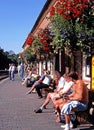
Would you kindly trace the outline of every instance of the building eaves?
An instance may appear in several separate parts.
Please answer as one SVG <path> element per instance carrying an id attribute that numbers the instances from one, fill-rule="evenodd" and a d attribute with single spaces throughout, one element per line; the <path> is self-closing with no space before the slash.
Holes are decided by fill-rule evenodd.
<path id="1" fill-rule="evenodd" d="M 41 11 L 33 27 L 30 33 L 34 33 L 33 32 L 37 26 L 40 20 L 44 13 L 48 8 L 51 2 L 51 0 L 47 0 L 47 1 Z"/>

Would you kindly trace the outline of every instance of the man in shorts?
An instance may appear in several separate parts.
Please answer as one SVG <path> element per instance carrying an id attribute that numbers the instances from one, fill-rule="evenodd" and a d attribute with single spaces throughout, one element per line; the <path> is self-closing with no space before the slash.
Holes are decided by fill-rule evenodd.
<path id="1" fill-rule="evenodd" d="M 64 130 L 70 130 L 70 114 L 73 108 L 77 108 L 79 112 L 80 111 L 83 111 L 87 109 L 88 105 L 88 89 L 84 83 L 83 81 L 78 79 L 78 74 L 76 72 L 72 72 L 69 74 L 73 81 L 74 82 L 73 91 L 71 94 L 66 96 L 65 99 L 67 101 L 63 106 L 61 110 L 61 116 L 62 114 L 65 118 L 66 125 L 65 123 L 65 125 L 61 125 L 61 128 L 64 128 Z"/>

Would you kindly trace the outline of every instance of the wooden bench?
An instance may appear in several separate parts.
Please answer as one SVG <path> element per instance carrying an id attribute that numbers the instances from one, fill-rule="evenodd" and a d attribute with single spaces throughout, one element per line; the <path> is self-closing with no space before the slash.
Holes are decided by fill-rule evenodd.
<path id="1" fill-rule="evenodd" d="M 74 116 L 75 114 L 76 121 L 80 123 L 78 124 L 89 123 L 90 123 L 94 125 L 94 91 L 90 90 L 89 91 L 89 101 L 87 110 L 83 111 L 77 111 L 77 109 L 73 109 L 72 112 L 71 116 Z"/>
<path id="2" fill-rule="evenodd" d="M 76 111 L 74 112 L 75 116 L 75 120 L 79 122 L 79 124 L 85 123 L 89 123 L 88 118 L 88 112 L 89 114 L 88 109 L 84 111 Z"/>

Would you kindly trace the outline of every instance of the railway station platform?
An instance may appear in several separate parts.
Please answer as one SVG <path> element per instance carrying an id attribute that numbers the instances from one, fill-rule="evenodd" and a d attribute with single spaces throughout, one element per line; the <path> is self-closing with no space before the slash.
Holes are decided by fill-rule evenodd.
<path id="1" fill-rule="evenodd" d="M 0 81 L 0 130 L 62 130 L 64 129 L 60 127 L 61 125 L 61 123 L 57 123 L 55 122 L 56 118 L 56 116 L 54 113 L 53 107 L 51 103 L 46 107 L 48 108 L 44 110 L 43 113 L 34 113 L 34 110 L 39 107 L 43 102 L 45 100 L 44 98 L 40 99 L 37 98 L 37 94 L 35 93 L 31 93 L 33 94 L 26 95 L 26 92 L 31 88 L 26 88 L 26 87 L 21 85 L 21 79 L 17 76 L 19 75 L 15 75 L 15 80 L 13 81 L 9 80 L 9 78 L 3 79 L 5 80 Z M 94 126 L 93 125 L 89 123 L 84 123 L 86 124 L 81 124 L 72 130 L 94 130 Z"/>

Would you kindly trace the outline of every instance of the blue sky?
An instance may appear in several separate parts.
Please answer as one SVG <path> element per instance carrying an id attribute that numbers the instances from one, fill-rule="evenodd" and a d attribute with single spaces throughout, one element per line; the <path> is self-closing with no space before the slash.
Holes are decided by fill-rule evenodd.
<path id="1" fill-rule="evenodd" d="M 8 51 L 12 50 L 17 54 L 22 51 L 22 46 L 24 43 L 27 36 L 31 30 L 34 25 L 36 20 L 40 13 L 46 1 L 47 0 L 0 0 L 0 47 L 5 50 L 3 51 Z"/>

